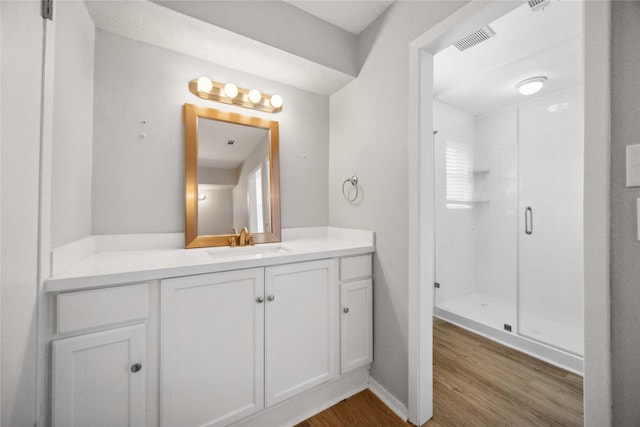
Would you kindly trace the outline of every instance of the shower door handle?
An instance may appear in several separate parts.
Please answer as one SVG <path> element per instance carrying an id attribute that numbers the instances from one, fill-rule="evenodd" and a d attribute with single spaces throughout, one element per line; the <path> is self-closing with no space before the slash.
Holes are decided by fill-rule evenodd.
<path id="1" fill-rule="evenodd" d="M 525 210 L 525 233 L 530 236 L 533 232 L 533 213 L 532 209 L 529 205 Z"/>

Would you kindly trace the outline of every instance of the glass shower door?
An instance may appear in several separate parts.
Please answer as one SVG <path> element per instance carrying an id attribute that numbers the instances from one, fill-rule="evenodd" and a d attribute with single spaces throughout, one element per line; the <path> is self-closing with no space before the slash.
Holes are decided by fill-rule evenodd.
<path id="1" fill-rule="evenodd" d="M 447 128 L 441 128 L 434 136 L 435 174 L 435 197 L 436 237 L 436 279 L 435 302 L 437 307 L 468 318 L 468 297 L 474 292 L 475 284 L 474 272 L 475 266 L 473 224 L 474 216 L 472 196 L 473 122 L 463 122 Z"/>
<path id="2" fill-rule="evenodd" d="M 518 113 L 518 299 L 518 332 L 522 335 L 578 355 L 583 355 L 583 229 L 582 225 L 583 163 L 583 124 L 581 88 L 576 87 L 520 107 Z"/>
<path id="3" fill-rule="evenodd" d="M 438 131 L 434 138 L 435 172 L 435 209 L 436 281 L 440 287 L 435 290 L 436 314 L 455 321 L 470 320 L 499 330 L 516 331 L 516 216 L 516 111 L 512 109 L 479 117 L 435 102 L 434 109 Z"/>

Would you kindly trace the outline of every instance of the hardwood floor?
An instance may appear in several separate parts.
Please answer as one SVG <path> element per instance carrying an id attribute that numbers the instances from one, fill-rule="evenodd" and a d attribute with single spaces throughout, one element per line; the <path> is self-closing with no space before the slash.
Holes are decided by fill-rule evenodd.
<path id="1" fill-rule="evenodd" d="M 342 401 L 322 412 L 300 423 L 295 427 L 342 427 L 361 426 L 408 427 L 412 424 L 403 421 L 369 390 L 367 389 L 347 399 Z"/>
<path id="2" fill-rule="evenodd" d="M 434 416 L 424 427 L 457 426 L 583 426 L 582 399 L 583 384 L 581 377 L 501 345 L 438 319 L 434 319 Z M 390 427 L 411 425 L 402 421 L 392 412 L 368 389 L 301 423 L 296 427 L 320 427 L 379 426 Z"/>

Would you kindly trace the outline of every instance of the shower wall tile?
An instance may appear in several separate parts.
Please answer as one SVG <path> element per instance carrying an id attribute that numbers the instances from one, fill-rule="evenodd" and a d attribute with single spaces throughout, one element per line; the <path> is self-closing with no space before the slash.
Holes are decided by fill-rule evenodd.
<path id="1" fill-rule="evenodd" d="M 475 270 L 478 290 L 487 295 L 512 301 L 514 312 L 516 299 L 516 218 L 517 196 L 517 109 L 507 109 L 478 116 L 475 122 L 475 163 L 489 170 L 486 176 L 489 202 L 476 209 L 475 222 L 476 247 L 475 252 L 476 265 Z"/>
<path id="2" fill-rule="evenodd" d="M 472 159 L 473 157 L 474 135 L 474 116 L 439 102 L 434 102 L 434 123 L 437 133 L 434 137 L 434 145 L 436 184 L 436 280 L 442 285 L 436 292 L 436 304 L 438 305 L 470 293 L 474 292 L 476 284 L 474 267 L 475 263 L 474 213 L 475 209 L 470 208 L 462 209 L 448 209 L 446 201 L 446 144 L 453 142 L 467 146 Z"/>

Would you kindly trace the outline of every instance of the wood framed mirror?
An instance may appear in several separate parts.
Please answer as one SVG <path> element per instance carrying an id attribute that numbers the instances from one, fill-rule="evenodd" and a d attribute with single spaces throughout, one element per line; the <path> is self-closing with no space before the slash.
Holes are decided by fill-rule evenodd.
<path id="1" fill-rule="evenodd" d="M 220 246 L 228 246 L 231 238 L 235 238 L 242 228 L 246 227 L 256 243 L 281 242 L 279 172 L 279 122 L 189 104 L 185 104 L 183 111 L 185 130 L 185 248 L 194 248 Z"/>

